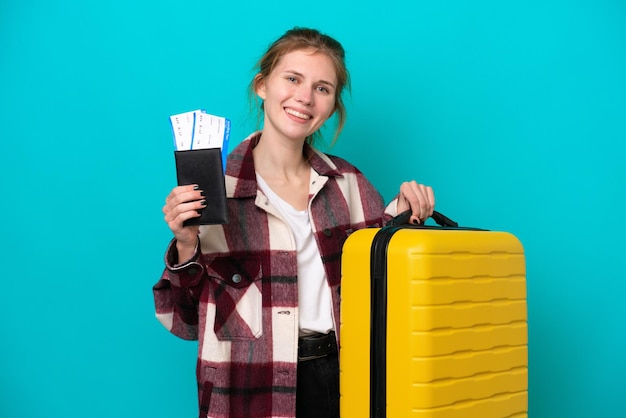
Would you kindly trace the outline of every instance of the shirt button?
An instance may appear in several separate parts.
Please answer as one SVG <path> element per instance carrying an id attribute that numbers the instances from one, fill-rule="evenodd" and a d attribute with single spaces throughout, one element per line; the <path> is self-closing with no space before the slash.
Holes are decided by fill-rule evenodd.
<path id="1" fill-rule="evenodd" d="M 232 277 L 232 281 L 235 283 L 240 283 L 242 280 L 242 276 L 239 274 L 234 274 Z"/>
<path id="2" fill-rule="evenodd" d="M 330 237 L 332 235 L 332 231 L 329 229 L 327 228 L 323 230 L 324 235 L 328 237 Z"/>
<path id="3" fill-rule="evenodd" d="M 197 268 L 195 267 L 191 267 L 188 269 L 188 273 L 191 277 L 192 276 L 196 275 L 197 272 Z"/>

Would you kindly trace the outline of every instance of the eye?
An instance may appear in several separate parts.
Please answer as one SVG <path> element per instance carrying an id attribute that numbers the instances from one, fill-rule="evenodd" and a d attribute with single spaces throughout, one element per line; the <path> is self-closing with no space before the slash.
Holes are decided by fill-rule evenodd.
<path id="1" fill-rule="evenodd" d="M 297 83 L 298 79 L 294 76 L 287 76 L 286 78 L 289 82 L 293 83 Z"/>
<path id="2" fill-rule="evenodd" d="M 317 90 L 325 94 L 330 94 L 330 91 L 326 86 L 322 85 L 317 87 Z"/>

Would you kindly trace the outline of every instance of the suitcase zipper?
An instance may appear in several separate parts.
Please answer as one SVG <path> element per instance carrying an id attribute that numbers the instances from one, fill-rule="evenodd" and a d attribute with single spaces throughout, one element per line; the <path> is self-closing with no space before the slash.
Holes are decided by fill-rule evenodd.
<path id="1" fill-rule="evenodd" d="M 377 232 L 372 241 L 370 258 L 371 302 L 370 312 L 371 318 L 370 341 L 370 418 L 386 418 L 386 384 L 387 320 L 387 251 L 389 243 L 393 235 L 400 228 L 386 226 Z"/>

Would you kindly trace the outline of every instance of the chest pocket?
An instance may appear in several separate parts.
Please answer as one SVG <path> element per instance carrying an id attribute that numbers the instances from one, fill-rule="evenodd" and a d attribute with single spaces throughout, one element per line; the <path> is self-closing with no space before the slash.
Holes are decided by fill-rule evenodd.
<path id="1" fill-rule="evenodd" d="M 213 281 L 214 297 L 216 308 L 216 313 L 214 329 L 218 339 L 230 341 L 241 340 L 249 340 L 259 338 L 262 334 L 262 300 L 261 283 L 262 271 L 259 257 L 244 255 L 240 256 L 219 257 L 214 259 L 207 265 L 207 273 Z"/>

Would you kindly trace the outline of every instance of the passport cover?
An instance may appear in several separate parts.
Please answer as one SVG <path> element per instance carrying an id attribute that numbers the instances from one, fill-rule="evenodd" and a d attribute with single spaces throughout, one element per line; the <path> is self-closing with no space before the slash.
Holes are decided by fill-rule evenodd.
<path id="1" fill-rule="evenodd" d="M 201 190 L 204 191 L 207 206 L 201 210 L 201 216 L 199 217 L 190 219 L 184 222 L 184 226 L 195 225 L 224 224 L 228 222 L 226 202 L 225 182 L 222 161 L 222 153 L 220 148 L 210 148 L 208 149 L 203 149 L 179 151 L 174 151 L 175 155 L 176 169 L 178 185 L 198 184 Z"/>

